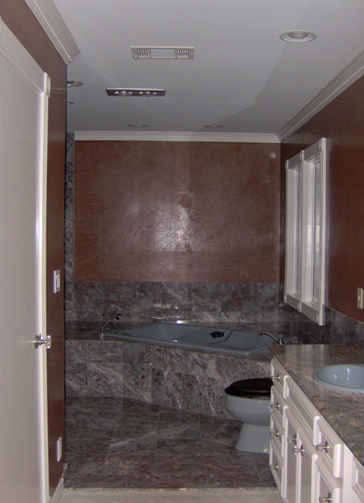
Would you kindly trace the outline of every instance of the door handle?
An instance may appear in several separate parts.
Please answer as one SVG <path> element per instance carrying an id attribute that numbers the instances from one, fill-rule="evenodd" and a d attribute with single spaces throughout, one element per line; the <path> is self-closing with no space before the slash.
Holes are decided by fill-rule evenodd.
<path id="1" fill-rule="evenodd" d="M 34 343 L 35 349 L 38 349 L 39 346 L 44 345 L 48 351 L 52 346 L 52 337 L 49 335 L 45 336 L 45 339 L 42 339 L 42 336 L 37 334 L 35 337 Z"/>

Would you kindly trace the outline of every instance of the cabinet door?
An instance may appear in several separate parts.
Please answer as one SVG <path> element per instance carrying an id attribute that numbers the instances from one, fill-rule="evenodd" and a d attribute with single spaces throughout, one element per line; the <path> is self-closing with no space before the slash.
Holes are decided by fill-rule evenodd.
<path id="1" fill-rule="evenodd" d="M 342 484 L 338 479 L 334 479 L 332 475 L 328 472 L 325 466 L 319 461 L 316 465 L 316 473 L 315 494 L 313 499 L 313 503 L 321 503 L 325 502 L 330 503 L 342 503 Z M 352 503 L 348 501 L 347 503 Z"/>
<path id="2" fill-rule="evenodd" d="M 297 503 L 297 474 L 299 469 L 298 464 L 299 459 L 295 453 L 295 450 L 297 446 L 297 428 L 289 410 L 287 410 L 285 414 L 285 420 L 286 442 L 287 442 L 285 450 L 285 492 L 284 496 L 287 503 Z"/>
<path id="3" fill-rule="evenodd" d="M 299 459 L 298 462 L 299 469 L 298 476 L 298 498 L 297 503 L 308 503 L 312 501 L 313 497 L 313 470 L 318 456 L 314 449 L 312 444 L 306 436 L 303 430 L 299 428 L 297 434 L 297 441 L 296 454 Z"/>
<path id="4" fill-rule="evenodd" d="M 310 503 L 312 500 L 312 487 L 313 463 L 316 461 L 317 455 L 308 437 L 293 415 L 289 408 L 286 412 L 286 416 L 287 446 L 285 460 L 286 458 L 286 493 L 285 495 L 287 503 Z"/>

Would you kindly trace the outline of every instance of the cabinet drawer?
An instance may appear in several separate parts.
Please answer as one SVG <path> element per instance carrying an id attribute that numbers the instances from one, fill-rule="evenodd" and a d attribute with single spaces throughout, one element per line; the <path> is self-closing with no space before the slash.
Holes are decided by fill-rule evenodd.
<path id="1" fill-rule="evenodd" d="M 279 423 L 283 425 L 283 410 L 285 406 L 285 401 L 281 393 L 277 388 L 275 384 L 271 389 L 271 404 L 270 408 L 271 410 L 271 414 L 274 415 L 276 423 L 281 422 Z"/>
<path id="2" fill-rule="evenodd" d="M 271 363 L 271 378 L 274 384 L 279 391 L 284 397 L 284 378 L 287 374 L 287 373 L 282 365 L 274 358 L 273 359 Z"/>
<path id="3" fill-rule="evenodd" d="M 314 422 L 321 416 L 314 406 L 308 399 L 293 380 L 291 377 L 288 377 L 286 381 L 287 389 L 287 404 L 299 420 L 300 424 L 305 430 L 311 441 L 313 441 Z"/>
<path id="4" fill-rule="evenodd" d="M 316 449 L 319 454 L 319 460 L 322 460 L 326 465 L 334 477 L 339 478 L 343 477 L 344 451 L 344 444 L 334 431 L 322 417 L 317 422 L 317 432 L 315 432 L 315 437 L 314 442 Z"/>
<path id="5" fill-rule="evenodd" d="M 283 459 L 277 446 L 274 441 L 271 441 L 269 457 L 269 466 L 279 491 L 282 496 L 282 489 L 283 468 L 284 464 L 283 463 Z"/>
<path id="6" fill-rule="evenodd" d="M 282 420 L 274 413 L 271 414 L 270 429 L 270 435 L 271 439 L 276 445 L 282 457 L 284 453 L 282 449 L 283 441 L 284 430 Z"/>

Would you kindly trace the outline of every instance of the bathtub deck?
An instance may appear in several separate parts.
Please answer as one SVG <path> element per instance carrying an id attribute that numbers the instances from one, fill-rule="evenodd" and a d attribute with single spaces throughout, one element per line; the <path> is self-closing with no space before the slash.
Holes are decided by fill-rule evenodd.
<path id="1" fill-rule="evenodd" d="M 233 420 L 224 420 L 198 414 L 192 414 L 128 399 L 82 397 L 80 398 L 68 398 L 66 404 L 66 459 L 69 467 L 66 476 L 65 485 L 69 488 L 154 488 L 158 489 L 197 488 L 208 488 L 271 487 L 275 485 L 268 466 L 268 455 L 240 453 L 234 447 L 239 431 L 239 423 Z"/>

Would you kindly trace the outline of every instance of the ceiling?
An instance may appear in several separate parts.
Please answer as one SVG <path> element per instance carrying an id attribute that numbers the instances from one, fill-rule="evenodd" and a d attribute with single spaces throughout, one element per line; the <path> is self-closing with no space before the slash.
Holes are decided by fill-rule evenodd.
<path id="1" fill-rule="evenodd" d="M 215 131 L 227 133 L 277 133 L 330 83 L 347 65 L 361 54 L 364 48 L 364 1 L 358 0 L 235 0 L 54 0 L 81 52 L 69 65 L 68 78 L 84 82 L 83 87 L 68 88 L 68 131 L 137 131 L 130 124 L 147 126 L 141 130 L 153 132 L 190 132 Z M 194 60 L 133 59 L 130 46 L 194 46 Z M 155 88 L 167 90 L 164 97 L 130 96 L 108 96 L 105 88 Z M 280 39 L 280 34 L 290 30 L 306 30 L 317 34 L 317 39 L 307 43 L 287 43 Z M 206 126 L 223 126 L 209 131 Z"/>

